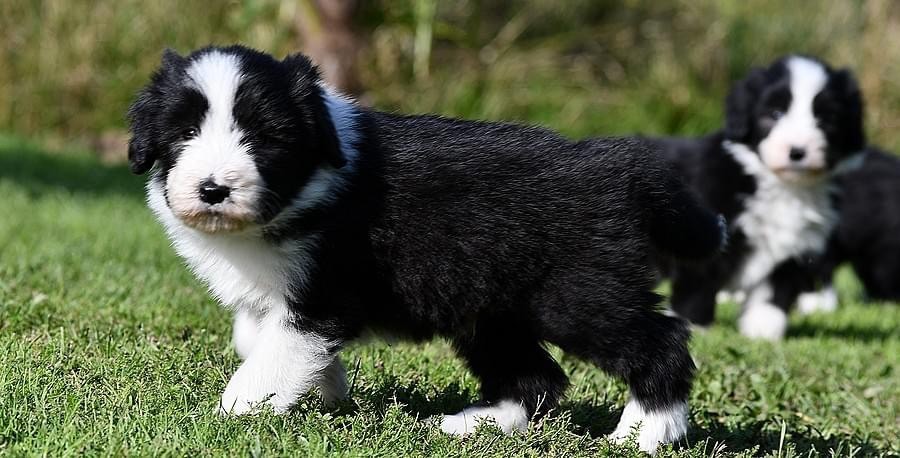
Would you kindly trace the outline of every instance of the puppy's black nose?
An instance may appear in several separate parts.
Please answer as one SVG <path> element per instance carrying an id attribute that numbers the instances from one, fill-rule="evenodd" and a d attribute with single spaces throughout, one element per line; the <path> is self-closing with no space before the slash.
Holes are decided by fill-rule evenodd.
<path id="1" fill-rule="evenodd" d="M 800 161 L 805 157 L 806 153 L 803 148 L 792 147 L 789 152 L 789 156 L 790 160 L 795 161 Z"/>
<path id="2" fill-rule="evenodd" d="M 225 200 L 230 195 L 230 188 L 226 186 L 216 184 L 211 180 L 206 180 L 199 185 L 199 196 L 202 201 L 211 205 L 219 203 Z"/>

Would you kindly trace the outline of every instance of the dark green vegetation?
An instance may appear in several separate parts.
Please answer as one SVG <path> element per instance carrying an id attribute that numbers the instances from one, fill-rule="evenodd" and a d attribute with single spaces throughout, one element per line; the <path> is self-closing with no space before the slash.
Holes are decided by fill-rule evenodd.
<path id="1" fill-rule="evenodd" d="M 857 71 L 867 98 L 868 130 L 880 145 L 900 149 L 900 48 L 900 4 L 892 0 L 628 0 L 463 0 L 367 0 L 358 18 L 361 40 L 367 45 L 360 57 L 359 73 L 370 101 L 381 108 L 482 118 L 517 120 L 544 124 L 574 136 L 636 132 L 692 134 L 706 132 L 720 125 L 722 98 L 730 82 L 744 75 L 750 66 L 766 64 L 784 52 L 812 53 Z M 281 56 L 301 48 L 293 20 L 309 0 L 154 1 L 128 0 L 3 0 L 0 9 L 0 130 L 64 140 L 92 138 L 98 131 L 124 129 L 124 109 L 158 63 L 164 46 L 185 52 L 207 44 L 241 42 Z M 414 42 L 417 29 L 433 29 L 433 40 L 425 44 L 431 56 L 428 70 L 414 69 L 415 55 L 426 51 Z M 417 15 L 415 4 L 438 3 L 435 17 Z"/>

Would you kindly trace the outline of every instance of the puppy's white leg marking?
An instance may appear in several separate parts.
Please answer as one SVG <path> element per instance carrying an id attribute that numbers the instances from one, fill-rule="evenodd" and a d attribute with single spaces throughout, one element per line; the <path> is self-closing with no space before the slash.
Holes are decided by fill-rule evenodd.
<path id="1" fill-rule="evenodd" d="M 489 406 L 476 406 L 468 407 L 456 414 L 443 416 L 440 425 L 441 430 L 447 434 L 466 435 L 474 432 L 479 424 L 485 420 L 494 422 L 506 435 L 527 430 L 529 420 L 526 409 L 521 403 L 513 400 L 506 399 Z"/>
<path id="2" fill-rule="evenodd" d="M 628 401 L 615 431 L 610 435 L 610 440 L 616 443 L 623 443 L 631 435 L 634 428 L 639 428 L 636 437 L 638 448 L 653 455 L 660 444 L 671 443 L 677 441 L 687 433 L 688 425 L 688 408 L 686 402 L 681 402 L 660 410 L 645 410 L 638 401 L 633 398 Z"/>
<path id="3" fill-rule="evenodd" d="M 802 293 L 798 298 L 798 311 L 802 314 L 808 314 L 816 312 L 824 312 L 829 313 L 835 311 L 838 307 L 839 300 L 836 292 L 831 285 L 818 291 Z"/>
<path id="4" fill-rule="evenodd" d="M 347 381 L 345 368 L 339 358 L 335 357 L 333 361 L 326 367 L 318 384 L 318 388 L 325 404 L 331 406 L 347 398 L 349 388 Z"/>
<path id="5" fill-rule="evenodd" d="M 296 331 L 285 324 L 286 313 L 280 308 L 271 310 L 261 322 L 257 341 L 245 362 L 240 366 L 229 382 L 222 397 L 219 408 L 221 412 L 238 415 L 254 412 L 265 403 L 269 405 L 278 413 L 284 413 L 294 404 L 299 396 L 314 387 L 321 379 L 326 369 L 334 359 L 329 343 L 319 335 Z"/>
<path id="6" fill-rule="evenodd" d="M 788 317 L 784 310 L 768 302 L 748 302 L 744 311 L 740 317 L 738 322 L 740 333 L 749 338 L 776 341 L 784 337 L 787 327 Z"/>
<path id="7" fill-rule="evenodd" d="M 241 310 L 235 314 L 233 332 L 233 344 L 237 353 L 242 360 L 246 360 L 249 356 L 254 346 L 259 335 L 259 318 L 255 313 L 245 310 Z"/>
<path id="8" fill-rule="evenodd" d="M 788 317 L 786 312 L 772 303 L 773 291 L 767 280 L 750 289 L 738 320 L 738 327 L 742 335 L 750 338 L 776 341 L 783 338 L 787 329 Z"/>

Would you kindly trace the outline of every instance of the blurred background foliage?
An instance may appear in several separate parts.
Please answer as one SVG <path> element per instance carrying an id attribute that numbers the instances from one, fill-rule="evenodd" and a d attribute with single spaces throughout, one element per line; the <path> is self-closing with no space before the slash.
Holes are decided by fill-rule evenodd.
<path id="1" fill-rule="evenodd" d="M 900 2 L 893 0 L 459 0 L 363 0 L 354 6 L 351 22 L 356 47 L 353 91 L 365 102 L 383 109 L 407 112 L 432 112 L 473 118 L 515 120 L 544 124 L 574 137 L 632 133 L 698 134 L 714 130 L 721 124 L 723 97 L 730 83 L 755 65 L 764 65 L 783 53 L 796 52 L 819 55 L 835 65 L 854 68 L 867 98 L 867 125 L 873 142 L 900 150 Z M 183 53 L 208 44 L 242 43 L 282 56 L 308 46 L 310 26 L 329 43 L 329 22 L 307 20 L 316 14 L 316 0 L 145 1 L 141 0 L 1 0 L 0 5 L 0 130 L 52 143 L 73 143 L 103 149 L 103 139 L 111 135 L 114 153 L 122 154 L 126 108 L 158 63 L 161 50 L 169 46 Z"/>

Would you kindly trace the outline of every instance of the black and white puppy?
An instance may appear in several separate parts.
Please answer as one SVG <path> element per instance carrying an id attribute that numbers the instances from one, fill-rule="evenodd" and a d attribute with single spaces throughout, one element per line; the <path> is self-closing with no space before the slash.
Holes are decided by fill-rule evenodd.
<path id="1" fill-rule="evenodd" d="M 161 67 L 130 109 L 132 137 L 128 156 L 134 173 L 150 172 L 147 200 L 181 256 L 223 304 L 236 312 L 234 338 L 243 362 L 225 388 L 220 405 L 223 412 L 242 415 L 267 404 L 279 412 L 287 411 L 303 393 L 317 386 L 329 401 L 346 394 L 345 372 L 336 354 L 349 342 L 371 332 L 422 340 L 437 335 L 448 339 L 481 382 L 484 403 L 442 418 L 440 426 L 446 433 L 468 434 L 484 419 L 493 421 L 506 433 L 525 429 L 530 418 L 556 406 L 568 383 L 564 373 L 543 346 L 548 341 L 626 380 L 632 396 L 612 437 L 621 439 L 640 424 L 639 445 L 646 451 L 684 436 L 687 426 L 687 400 L 694 368 L 687 346 L 689 332 L 681 320 L 658 313 L 650 253 L 655 246 L 678 256 L 703 257 L 717 252 L 725 234 L 717 216 L 700 206 L 670 167 L 640 141 L 623 139 L 571 142 L 547 130 L 516 125 L 390 114 L 360 107 L 323 86 L 316 68 L 301 54 L 278 60 L 242 46 L 202 49 L 186 57 L 166 51 Z"/>
<path id="2" fill-rule="evenodd" d="M 846 70 L 835 70 L 816 58 L 792 55 L 777 60 L 767 68 L 755 69 L 734 85 L 726 100 L 726 121 L 724 130 L 702 138 L 655 140 L 710 208 L 723 214 L 729 222 L 729 245 L 725 253 L 711 262 L 696 264 L 676 263 L 671 267 L 672 289 L 671 304 L 675 312 L 699 325 L 709 325 L 713 321 L 717 293 L 724 290 L 736 292 L 743 302 L 738 326 L 745 336 L 774 340 L 782 338 L 787 328 L 787 312 L 801 291 L 805 269 L 825 251 L 828 238 L 839 218 L 832 199 L 834 177 L 856 164 L 865 145 L 862 116 L 862 97 L 852 74 Z"/>
<path id="3" fill-rule="evenodd" d="M 867 298 L 873 300 L 900 301 L 900 158 L 870 146 L 865 152 L 860 166 L 837 177 L 837 207 L 840 219 L 823 258 L 813 265 L 813 278 L 807 289 L 798 299 L 798 308 L 801 312 L 832 311 L 838 307 L 838 297 L 832 285 L 832 277 L 837 266 L 848 261 L 863 284 Z"/>

